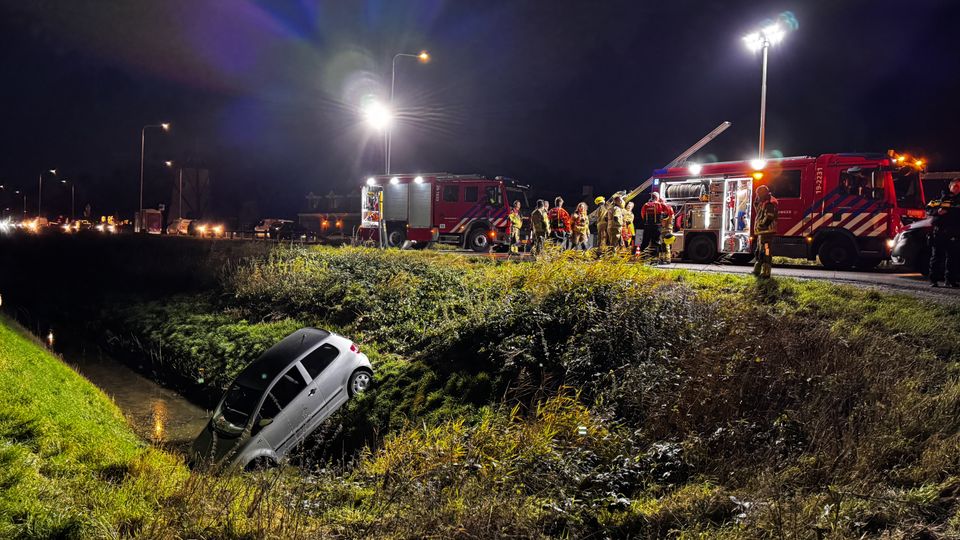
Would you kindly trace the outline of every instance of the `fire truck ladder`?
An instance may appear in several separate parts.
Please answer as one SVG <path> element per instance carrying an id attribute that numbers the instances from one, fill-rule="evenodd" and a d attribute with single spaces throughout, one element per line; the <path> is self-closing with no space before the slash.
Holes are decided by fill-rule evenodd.
<path id="1" fill-rule="evenodd" d="M 676 157 L 663 168 L 672 168 L 684 163 L 687 159 L 705 146 L 731 126 L 732 122 L 724 121 L 693 145 Z M 630 201 L 650 187 L 655 177 L 651 176 L 637 187 L 624 196 L 624 202 Z M 596 222 L 597 208 L 589 215 L 591 222 Z"/>

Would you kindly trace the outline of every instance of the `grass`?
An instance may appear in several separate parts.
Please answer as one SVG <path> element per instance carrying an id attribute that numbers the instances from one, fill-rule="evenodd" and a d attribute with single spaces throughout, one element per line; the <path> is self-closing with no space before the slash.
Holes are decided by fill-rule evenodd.
<path id="1" fill-rule="evenodd" d="M 288 472 L 277 473 L 278 497 L 301 501 L 309 518 L 302 526 L 349 536 L 609 536 L 844 537 L 960 534 L 960 420 L 960 313 L 957 308 L 930 304 L 913 298 L 817 282 L 782 279 L 758 282 L 748 277 L 651 268 L 612 257 L 599 260 L 578 254 L 549 254 L 534 262 L 513 263 L 432 252 L 406 252 L 348 248 L 277 249 L 268 256 L 231 261 L 205 286 L 162 298 L 126 297 L 124 308 L 99 302 L 93 322 L 122 356 L 151 358 L 155 377 L 188 382 L 196 392 L 215 396 L 236 371 L 284 333 L 300 325 L 322 326 L 352 337 L 370 355 L 378 371 L 375 390 L 343 408 L 299 457 L 301 468 L 315 475 L 306 485 Z M 174 530 L 193 530 L 195 520 L 177 524 Z M 69 281 L 54 294 L 69 295 Z"/>

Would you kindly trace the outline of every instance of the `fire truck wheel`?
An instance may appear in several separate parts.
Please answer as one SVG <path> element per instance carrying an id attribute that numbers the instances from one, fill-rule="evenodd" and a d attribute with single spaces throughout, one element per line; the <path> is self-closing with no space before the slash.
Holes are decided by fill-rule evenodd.
<path id="1" fill-rule="evenodd" d="M 432 242 L 425 242 L 417 241 L 411 245 L 411 248 L 415 250 L 422 250 L 426 249 L 430 246 Z"/>
<path id="2" fill-rule="evenodd" d="M 717 256 L 717 248 L 716 241 L 712 236 L 704 235 L 700 235 L 692 238 L 689 244 L 685 248 L 685 255 L 691 262 L 698 263 L 711 263 L 715 261 Z"/>
<path id="3" fill-rule="evenodd" d="M 472 230 L 468 236 L 467 247 L 477 252 L 486 252 L 489 250 L 491 243 L 487 235 L 487 229 L 479 227 Z"/>
<path id="4" fill-rule="evenodd" d="M 733 264 L 740 265 L 747 265 L 751 263 L 754 258 L 754 254 L 750 253 L 739 253 L 731 255 L 730 259 Z"/>
<path id="5" fill-rule="evenodd" d="M 854 265 L 856 254 L 856 250 L 850 241 L 845 238 L 839 237 L 826 240 L 820 247 L 818 251 L 818 257 L 822 265 L 828 269 L 849 269 Z"/>
<path id="6" fill-rule="evenodd" d="M 388 246 L 395 248 L 401 248 L 406 240 L 406 235 L 404 230 L 399 228 L 388 230 L 386 237 Z"/>

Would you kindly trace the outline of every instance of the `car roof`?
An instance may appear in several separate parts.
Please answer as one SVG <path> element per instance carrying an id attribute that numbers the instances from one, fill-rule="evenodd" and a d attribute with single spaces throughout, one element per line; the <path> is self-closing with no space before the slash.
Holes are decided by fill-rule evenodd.
<path id="1" fill-rule="evenodd" d="M 252 389 L 262 390 L 269 386 L 275 378 L 282 373 L 305 353 L 311 350 L 330 336 L 330 332 L 320 329 L 307 327 L 296 331 L 266 350 L 263 354 L 240 373 L 236 379 L 236 383 Z"/>

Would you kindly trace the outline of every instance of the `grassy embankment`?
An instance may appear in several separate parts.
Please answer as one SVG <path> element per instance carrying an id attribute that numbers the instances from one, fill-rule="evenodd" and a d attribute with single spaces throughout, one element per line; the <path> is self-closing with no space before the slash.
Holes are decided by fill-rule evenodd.
<path id="1" fill-rule="evenodd" d="M 957 311 L 909 299 L 820 283 L 783 281 L 760 285 L 740 277 L 659 271 L 614 260 L 596 261 L 561 258 L 532 264 L 504 264 L 431 254 L 321 249 L 277 252 L 270 260 L 244 264 L 229 274 L 216 294 L 138 306 L 121 313 L 114 325 L 156 352 L 162 344 L 166 364 L 184 376 L 220 385 L 259 349 L 259 345 L 235 347 L 237 332 L 268 342 L 301 323 L 332 327 L 363 343 L 378 366 L 378 392 L 349 406 L 322 435 L 326 454 L 367 444 L 379 445 L 384 435 L 417 436 L 403 428 L 413 421 L 441 426 L 451 418 L 476 423 L 482 406 L 502 400 L 531 407 L 563 385 L 581 389 L 581 400 L 629 433 L 618 473 L 603 468 L 607 484 L 588 489 L 590 474 L 559 484 L 553 498 L 568 492 L 570 508 L 558 507 L 560 530 L 583 532 L 615 522 L 634 532 L 647 530 L 649 502 L 695 491 L 713 502 L 695 518 L 697 503 L 675 518 L 679 528 L 738 522 L 755 533 L 811 530 L 840 535 L 913 527 L 956 530 L 954 495 L 960 471 L 957 409 L 960 405 L 957 356 L 960 321 Z M 609 497 L 630 502 L 600 521 Z"/>
<path id="2" fill-rule="evenodd" d="M 960 534 L 957 503 L 960 481 L 958 350 L 960 323 L 957 310 L 904 298 L 819 283 L 780 280 L 762 285 L 740 277 L 654 270 L 613 260 L 556 259 L 520 265 L 453 258 L 437 254 L 318 249 L 285 251 L 231 268 L 206 293 L 131 304 L 123 310 L 103 304 L 97 322 L 108 321 L 116 347 L 151 354 L 158 375 L 193 382 L 211 395 L 260 350 L 294 326 L 310 324 L 336 329 L 359 341 L 378 365 L 378 389 L 347 406 L 326 429 L 317 456 L 330 456 L 369 444 L 354 468 L 308 489 L 305 496 L 319 519 L 358 534 L 545 534 L 665 535 L 670 531 L 736 536 L 791 535 L 837 537 L 886 534 Z M 562 384 L 580 389 L 577 399 L 552 399 Z M 505 400 L 516 412 L 486 408 Z"/>

